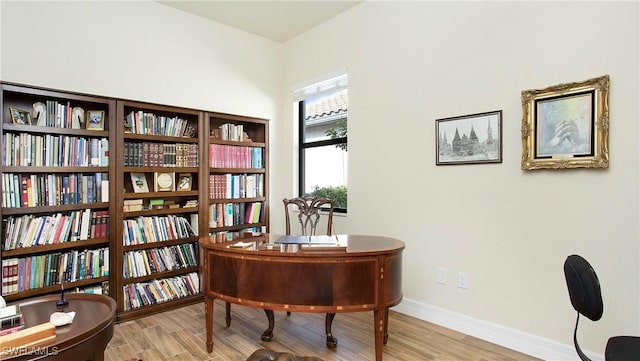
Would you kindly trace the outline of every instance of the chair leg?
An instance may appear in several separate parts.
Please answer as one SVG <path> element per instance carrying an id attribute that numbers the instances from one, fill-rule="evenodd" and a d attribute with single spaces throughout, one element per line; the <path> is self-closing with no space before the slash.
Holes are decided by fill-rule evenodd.
<path id="1" fill-rule="evenodd" d="M 268 329 L 264 331 L 262 335 L 261 336 L 261 340 L 265 341 L 266 342 L 271 341 L 273 337 L 274 321 L 274 311 L 265 309 L 266 310 L 264 310 L 268 320 Z"/>
<path id="2" fill-rule="evenodd" d="M 577 339 L 577 334 L 578 324 L 580 316 L 580 314 L 578 311 L 574 333 L 574 343 L 576 351 L 578 355 L 582 361 L 593 361 L 587 357 L 583 352 L 579 346 Z"/>
<path id="3" fill-rule="evenodd" d="M 226 323 L 226 326 L 229 327 L 231 323 L 231 304 L 228 302 L 226 302 L 225 305 L 226 315 L 225 319 Z"/>
<path id="4" fill-rule="evenodd" d="M 326 338 L 326 344 L 328 348 L 335 348 L 337 345 L 337 339 L 332 335 L 331 330 L 333 320 L 335 316 L 335 313 L 327 313 L 326 316 L 325 320 Z"/>

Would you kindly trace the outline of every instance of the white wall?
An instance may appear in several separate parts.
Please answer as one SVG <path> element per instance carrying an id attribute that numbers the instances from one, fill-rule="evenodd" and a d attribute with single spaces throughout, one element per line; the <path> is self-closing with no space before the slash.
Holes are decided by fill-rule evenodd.
<path id="1" fill-rule="evenodd" d="M 59 2 L 13 2 L 1 1 L 0 5 L 2 17 L 1 52 L 1 80 L 72 91 L 209 110 L 276 119 L 280 108 L 279 91 L 281 85 L 282 45 L 238 30 L 149 1 L 109 2 L 87 1 Z"/>
<path id="2" fill-rule="evenodd" d="M 584 348 L 602 355 L 607 337 L 620 334 L 640 335 L 639 209 L 638 84 L 639 47 L 638 2 L 366 2 L 286 43 L 285 94 L 295 85 L 347 67 L 349 76 L 349 210 L 344 232 L 393 236 L 405 241 L 404 266 L 404 300 L 420 305 L 444 309 L 459 315 L 563 344 L 570 354 L 575 313 L 569 302 L 562 266 L 566 256 L 575 252 L 586 257 L 599 273 L 606 307 L 601 322 L 583 321 L 579 337 Z M 524 171 L 520 170 L 522 114 L 520 92 L 605 75 L 611 76 L 610 109 L 610 167 L 606 170 Z M 503 113 L 503 164 L 435 166 L 435 119 L 502 109 Z M 289 153 L 296 133 L 282 122 L 281 164 L 295 169 Z M 468 272 L 470 287 L 465 291 L 455 286 L 457 271 Z M 435 282 L 437 266 L 448 268 L 448 285 L 440 285 Z M 290 100 L 285 98 L 284 119 L 292 118 Z M 296 188 L 294 181 L 282 188 Z"/>

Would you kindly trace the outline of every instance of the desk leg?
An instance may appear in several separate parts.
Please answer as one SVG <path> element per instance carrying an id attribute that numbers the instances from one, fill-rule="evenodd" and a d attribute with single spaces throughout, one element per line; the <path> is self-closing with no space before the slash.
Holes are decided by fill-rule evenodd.
<path id="1" fill-rule="evenodd" d="M 388 320 L 389 314 L 389 310 L 388 306 L 385 310 L 384 329 L 384 340 L 383 344 L 386 345 L 388 341 Z"/>
<path id="2" fill-rule="evenodd" d="M 213 349 L 213 325 L 214 305 L 214 301 L 212 297 L 205 296 L 205 309 L 206 331 L 206 341 L 207 353 L 211 353 Z"/>
<path id="3" fill-rule="evenodd" d="M 337 347 L 337 339 L 333 336 L 331 331 L 332 325 L 333 320 L 335 316 L 335 313 L 327 313 L 325 319 L 326 340 L 326 344 L 328 348 L 333 348 Z"/>
<path id="4" fill-rule="evenodd" d="M 384 341 L 385 337 L 386 328 L 386 324 L 385 320 L 387 319 L 388 307 L 382 307 L 382 308 L 374 310 L 374 329 L 375 351 L 375 361 L 382 361 Z"/>
<path id="5" fill-rule="evenodd" d="M 266 310 L 265 308 L 264 312 L 267 316 L 267 320 L 269 321 L 269 328 L 267 328 L 259 338 L 266 342 L 272 341 L 270 340 L 273 339 L 273 328 L 275 324 L 275 322 L 273 314 L 273 310 Z"/>

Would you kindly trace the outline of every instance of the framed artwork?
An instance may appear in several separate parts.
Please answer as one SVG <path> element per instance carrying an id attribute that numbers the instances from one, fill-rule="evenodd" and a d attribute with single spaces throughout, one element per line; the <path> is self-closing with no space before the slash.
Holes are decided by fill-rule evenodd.
<path id="1" fill-rule="evenodd" d="M 160 192 L 167 191 L 171 192 L 175 191 L 175 173 L 171 172 L 155 172 L 154 176 L 155 180 L 155 192 Z"/>
<path id="2" fill-rule="evenodd" d="M 9 107 L 10 111 L 11 117 L 13 124 L 27 125 L 31 125 L 32 124 L 31 119 L 31 113 L 28 111 L 23 110 L 13 107 Z"/>
<path id="3" fill-rule="evenodd" d="M 179 173 L 176 188 L 177 191 L 190 191 L 192 187 L 192 178 L 191 173 Z"/>
<path id="4" fill-rule="evenodd" d="M 502 163 L 502 110 L 488 112 L 438 119 L 436 121 L 436 165 L 447 165 L 489 163 Z"/>
<path id="5" fill-rule="evenodd" d="M 144 173 L 138 173 L 132 172 L 130 174 L 134 193 L 145 193 L 149 192 L 149 189 L 146 177 Z"/>
<path id="6" fill-rule="evenodd" d="M 542 89 L 526 90 L 521 92 L 523 109 L 522 132 L 522 152 L 521 166 L 522 170 L 582 168 L 609 168 L 608 136 L 609 122 L 609 76 L 607 75 L 579 82 L 561 84 Z"/>
<path id="7" fill-rule="evenodd" d="M 86 130 L 104 130 L 105 115 L 105 111 L 89 110 L 86 117 Z"/>

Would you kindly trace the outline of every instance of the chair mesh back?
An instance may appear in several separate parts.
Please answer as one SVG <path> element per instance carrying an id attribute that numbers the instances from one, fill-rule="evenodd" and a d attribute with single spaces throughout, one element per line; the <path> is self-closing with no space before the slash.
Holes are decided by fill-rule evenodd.
<path id="1" fill-rule="evenodd" d="M 594 270 L 588 262 L 580 256 L 576 255 L 570 255 L 566 260 L 564 264 L 564 272 L 572 307 L 581 314 L 593 321 L 597 321 L 602 317 L 603 311 L 603 304 L 600 285 L 598 278 Z"/>

